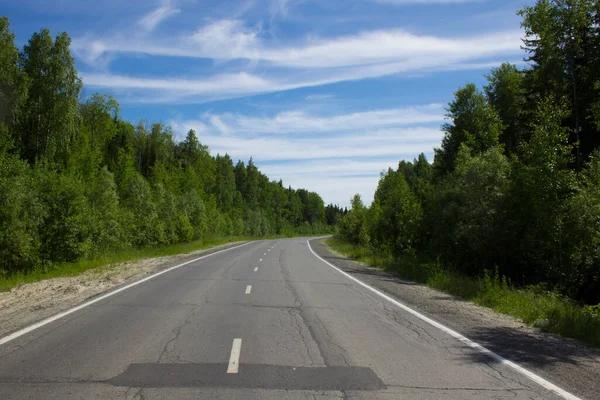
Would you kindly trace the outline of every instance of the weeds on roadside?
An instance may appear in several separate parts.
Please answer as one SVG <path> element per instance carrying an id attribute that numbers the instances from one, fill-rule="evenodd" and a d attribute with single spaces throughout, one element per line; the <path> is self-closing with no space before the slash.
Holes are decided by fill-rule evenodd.
<path id="1" fill-rule="evenodd" d="M 334 250 L 344 255 L 380 269 L 397 274 L 403 278 L 426 284 L 431 287 L 515 317 L 530 325 L 535 326 L 543 330 L 574 338 L 593 346 L 600 347 L 600 305 L 590 306 L 583 306 L 564 296 L 543 286 L 533 286 L 518 288 L 511 286 L 505 277 L 501 277 L 497 270 L 492 271 L 486 270 L 480 278 L 468 277 L 446 268 L 437 260 L 415 256 L 407 256 L 399 258 L 373 254 L 366 248 L 346 243 L 335 237 L 325 242 Z"/>

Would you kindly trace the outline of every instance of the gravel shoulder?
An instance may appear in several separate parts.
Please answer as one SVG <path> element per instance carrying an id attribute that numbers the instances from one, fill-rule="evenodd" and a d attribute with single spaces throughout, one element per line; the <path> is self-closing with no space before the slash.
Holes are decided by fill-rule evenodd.
<path id="1" fill-rule="evenodd" d="M 36 322 L 70 308 L 91 298 L 159 271 L 195 258 L 244 243 L 236 242 L 209 248 L 181 255 L 142 259 L 137 261 L 113 264 L 87 271 L 77 276 L 49 279 L 16 287 L 10 291 L 0 293 L 0 337 L 30 325 Z"/>
<path id="2" fill-rule="evenodd" d="M 600 351 L 588 347 L 576 341 L 533 328 L 514 318 L 422 285 L 401 279 L 397 276 L 352 260 L 332 250 L 324 243 L 324 239 L 312 240 L 311 245 L 317 254 L 332 264 L 368 284 L 392 296 L 401 302 L 477 342 L 500 355 L 526 368 L 568 391 L 583 398 L 592 399 L 600 399 Z M 486 358 L 485 362 L 492 362 Z"/>

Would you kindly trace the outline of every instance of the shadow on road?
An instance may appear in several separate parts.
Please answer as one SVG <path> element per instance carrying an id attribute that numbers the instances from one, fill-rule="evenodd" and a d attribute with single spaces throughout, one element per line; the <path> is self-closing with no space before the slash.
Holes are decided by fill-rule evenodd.
<path id="1" fill-rule="evenodd" d="M 592 355 L 593 351 L 567 339 L 546 333 L 525 332 L 505 327 L 481 327 L 465 332 L 465 336 L 483 345 L 492 351 L 519 364 L 538 367 L 544 367 L 556 363 L 567 363 L 575 365 L 585 360 L 589 360 Z M 489 362 L 493 360 L 480 353 L 472 355 L 480 361 L 483 356 Z"/>
<path id="2" fill-rule="evenodd" d="M 349 264 L 343 266 L 343 270 L 348 273 L 352 275 L 356 275 L 377 276 L 379 280 L 385 281 L 392 282 L 396 283 L 400 285 L 417 285 L 419 284 L 414 282 L 405 280 L 396 275 L 371 267 L 360 267 L 358 268 L 350 266 L 351 264 L 355 262 L 353 258 L 343 257 L 327 256 L 321 257 L 335 265 L 345 261 Z M 338 260 L 338 263 L 333 263 L 332 260 Z"/>

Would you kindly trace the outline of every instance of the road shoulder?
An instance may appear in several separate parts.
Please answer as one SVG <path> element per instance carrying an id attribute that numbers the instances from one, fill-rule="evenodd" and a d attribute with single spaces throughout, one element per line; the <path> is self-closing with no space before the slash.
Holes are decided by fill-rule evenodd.
<path id="1" fill-rule="evenodd" d="M 84 302 L 89 299 L 118 288 L 175 265 L 209 254 L 245 243 L 243 241 L 230 243 L 179 255 L 143 259 L 135 261 L 114 264 L 90 270 L 74 277 L 64 277 L 48 279 L 16 287 L 10 291 L 0 293 L 0 338 Z"/>
<path id="2" fill-rule="evenodd" d="M 316 253 L 327 261 L 365 283 L 378 289 L 416 310 L 481 344 L 500 355 L 519 364 L 561 387 L 584 398 L 596 398 L 600 392 L 600 352 L 585 346 L 574 340 L 543 332 L 536 328 L 529 327 L 519 320 L 436 290 L 423 285 L 401 279 L 397 276 L 352 260 L 332 250 L 324 243 L 324 239 L 310 241 L 311 245 Z"/>

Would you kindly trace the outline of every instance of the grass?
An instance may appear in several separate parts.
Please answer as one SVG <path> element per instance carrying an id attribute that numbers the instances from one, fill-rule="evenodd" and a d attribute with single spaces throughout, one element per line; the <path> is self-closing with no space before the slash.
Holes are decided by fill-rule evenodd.
<path id="1" fill-rule="evenodd" d="M 135 261 L 146 258 L 151 258 L 182 254 L 186 254 L 195 251 L 205 249 L 232 242 L 247 240 L 251 240 L 250 238 L 240 237 L 211 237 L 191 242 L 162 247 L 150 247 L 135 249 L 131 249 L 119 252 L 104 255 L 97 258 L 68 263 L 57 264 L 47 269 L 39 269 L 26 273 L 20 272 L 6 277 L 0 278 L 0 292 L 8 291 L 13 288 L 24 284 L 36 282 L 46 279 L 61 277 L 75 276 L 87 271 L 109 266 L 118 263 Z"/>
<path id="2" fill-rule="evenodd" d="M 283 236 L 272 236 L 259 238 L 238 236 L 232 237 L 209 237 L 188 243 L 184 243 L 161 247 L 150 247 L 126 250 L 116 253 L 107 254 L 96 258 L 69 263 L 56 264 L 49 268 L 43 269 L 38 269 L 25 273 L 21 272 L 6 276 L 0 275 L 0 292 L 5 292 L 10 290 L 15 287 L 25 284 L 53 278 L 62 277 L 76 276 L 89 270 L 96 270 L 110 266 L 118 263 L 135 261 L 140 259 L 161 257 L 182 254 L 186 254 L 196 251 L 234 242 L 253 240 L 275 239 L 283 237 L 293 237 L 289 235 Z"/>
<path id="3" fill-rule="evenodd" d="M 495 272 L 487 272 L 480 278 L 468 277 L 444 268 L 440 263 L 427 257 L 407 257 L 399 259 L 375 254 L 360 246 L 347 243 L 337 237 L 325 241 L 332 249 L 344 255 L 413 281 L 423 283 L 431 287 L 490 308 L 498 312 L 513 316 L 532 326 L 567 337 L 574 338 L 594 347 L 600 347 L 600 305 L 592 306 L 584 306 L 555 292 L 546 290 L 540 286 L 517 288 L 510 285 Z"/>

